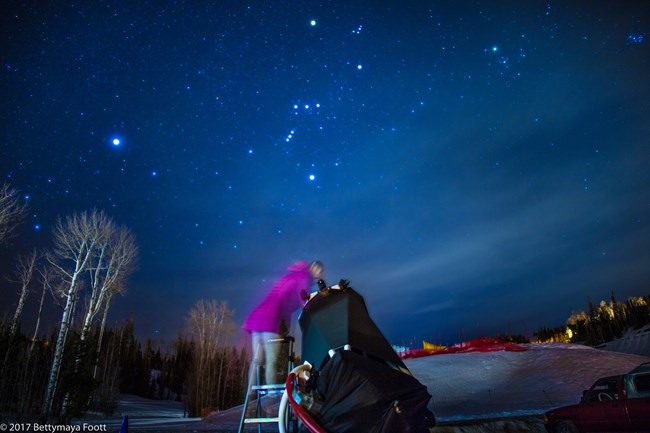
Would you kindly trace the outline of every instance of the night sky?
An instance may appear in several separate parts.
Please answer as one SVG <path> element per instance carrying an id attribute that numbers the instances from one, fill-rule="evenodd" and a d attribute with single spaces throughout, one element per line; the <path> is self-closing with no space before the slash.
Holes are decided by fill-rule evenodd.
<path id="1" fill-rule="evenodd" d="M 646 1 L 401 1 L 222 1 L 181 1 L 7 2 L 2 5 L 2 50 L 0 175 L 21 192 L 30 207 L 29 217 L 12 243 L 2 247 L 2 273 L 6 275 L 17 252 L 49 245 L 56 218 L 97 207 L 134 232 L 141 251 L 138 271 L 131 277 L 127 295 L 114 301 L 110 320 L 119 324 L 133 311 L 139 336 L 175 338 L 192 306 L 200 299 L 228 300 L 239 324 L 283 270 L 293 261 L 320 259 L 326 264 L 328 284 L 345 277 L 364 296 L 372 317 L 393 344 L 425 339 L 453 343 L 463 331 L 467 339 L 482 334 L 534 332 L 539 326 L 561 326 L 571 312 L 608 298 L 612 289 L 619 300 L 650 293 L 650 12 Z M 17 299 L 16 287 L 3 282 L 0 302 L 11 315 Z"/>

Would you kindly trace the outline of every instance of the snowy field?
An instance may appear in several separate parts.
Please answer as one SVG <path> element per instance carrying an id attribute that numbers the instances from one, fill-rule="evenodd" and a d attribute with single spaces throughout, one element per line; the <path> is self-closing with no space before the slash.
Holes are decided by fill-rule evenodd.
<path id="1" fill-rule="evenodd" d="M 602 376 L 626 373 L 641 363 L 650 361 L 649 357 L 600 350 L 572 344 L 551 343 L 540 345 L 523 345 L 530 350 L 522 352 L 467 353 L 443 355 L 407 360 L 406 364 L 416 378 L 426 385 L 432 396 L 430 407 L 439 421 L 448 421 L 493 418 L 540 414 L 554 407 L 576 403 L 582 394 L 595 380 Z"/>
<path id="2" fill-rule="evenodd" d="M 442 425 L 432 431 L 441 433 L 517 431 L 544 432 L 541 416 L 548 409 L 578 402 L 583 390 L 588 388 L 598 377 L 625 373 L 643 362 L 650 362 L 650 328 L 628 335 L 628 340 L 609 344 L 606 350 L 571 344 L 552 343 L 539 345 L 524 345 L 528 350 L 524 352 L 463 353 L 432 356 L 406 360 L 407 367 L 428 389 L 432 396 L 430 407 Z M 113 419 L 86 418 L 76 421 L 107 425 L 107 431 L 118 431 L 124 416 L 129 415 L 129 430 L 171 432 L 196 432 L 201 431 L 236 432 L 242 407 L 212 414 L 204 420 L 184 418 L 182 403 L 150 400 L 125 395 Z M 611 351 L 611 347 L 617 350 L 633 350 L 646 356 Z M 277 427 L 268 426 L 264 431 L 277 431 Z M 256 431 L 253 425 L 246 431 Z"/>

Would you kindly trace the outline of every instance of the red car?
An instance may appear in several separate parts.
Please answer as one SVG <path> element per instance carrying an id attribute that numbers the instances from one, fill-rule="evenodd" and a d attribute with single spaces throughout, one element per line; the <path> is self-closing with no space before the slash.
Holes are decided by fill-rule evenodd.
<path id="1" fill-rule="evenodd" d="M 625 375 L 614 376 L 598 379 L 589 390 L 584 391 L 580 403 L 575 405 L 561 407 L 550 411 L 545 414 L 545 427 L 549 433 L 624 432 L 650 432 L 650 363 L 644 363 Z"/>

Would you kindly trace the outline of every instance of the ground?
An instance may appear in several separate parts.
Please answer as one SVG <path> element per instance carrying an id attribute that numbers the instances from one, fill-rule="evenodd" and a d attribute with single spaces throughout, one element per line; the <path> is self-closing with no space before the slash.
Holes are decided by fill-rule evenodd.
<path id="1" fill-rule="evenodd" d="M 545 433 L 542 416 L 545 410 L 578 402 L 583 390 L 588 388 L 598 377 L 627 372 L 642 362 L 650 362 L 650 327 L 629 334 L 627 340 L 610 345 L 617 350 L 632 350 L 645 356 L 592 348 L 575 344 L 552 343 L 537 345 L 524 345 L 528 350 L 524 352 L 505 352 L 450 354 L 405 360 L 407 367 L 419 381 L 426 385 L 432 397 L 429 407 L 434 412 L 439 423 L 432 433 L 526 432 Z M 124 396 L 115 417 L 108 419 L 88 417 L 75 422 L 108 426 L 106 431 L 118 431 L 125 415 L 129 417 L 129 429 L 141 432 L 192 432 L 207 431 L 224 433 L 236 431 L 241 414 L 241 407 L 211 414 L 205 419 L 183 418 L 183 405 L 177 402 L 153 401 L 133 396 Z M 269 426 L 264 430 L 277 431 L 276 427 Z M 254 426 L 246 431 L 255 431 Z"/>

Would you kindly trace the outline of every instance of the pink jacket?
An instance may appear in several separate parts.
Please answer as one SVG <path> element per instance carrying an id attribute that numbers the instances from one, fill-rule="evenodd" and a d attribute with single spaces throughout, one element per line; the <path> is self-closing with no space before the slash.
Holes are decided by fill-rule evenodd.
<path id="1" fill-rule="evenodd" d="M 291 314 L 303 305 L 308 296 L 308 290 L 312 282 L 312 278 L 309 268 L 309 263 L 305 261 L 291 265 L 288 269 L 289 273 L 280 279 L 273 287 L 268 294 L 254 310 L 250 314 L 241 328 L 249 332 L 255 331 L 279 333 L 281 319 L 284 319 L 288 327 L 290 327 Z"/>

